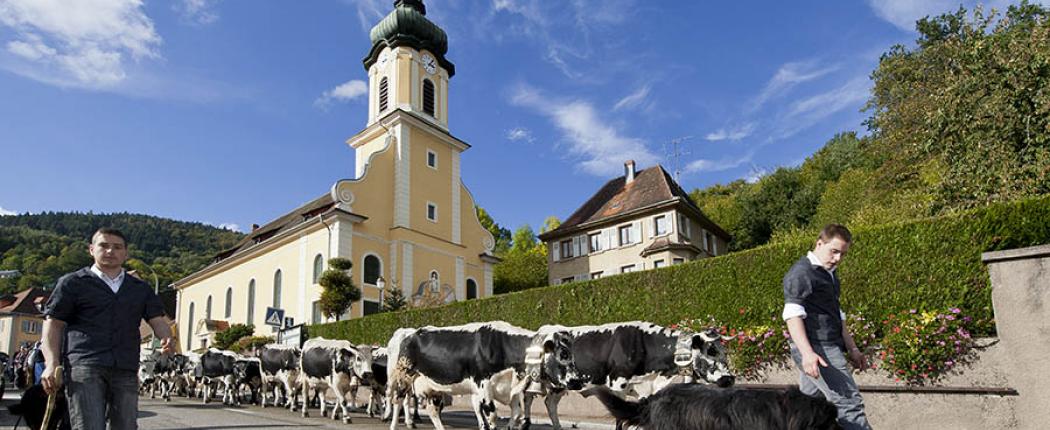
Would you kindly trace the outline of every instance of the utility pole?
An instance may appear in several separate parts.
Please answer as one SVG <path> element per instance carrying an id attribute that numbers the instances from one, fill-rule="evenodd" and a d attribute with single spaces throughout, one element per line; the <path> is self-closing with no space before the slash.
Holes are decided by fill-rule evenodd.
<path id="1" fill-rule="evenodd" d="M 694 136 L 681 136 L 683 137 L 672 138 L 665 146 L 665 152 L 668 152 L 668 157 L 672 160 L 672 164 L 675 183 L 679 183 L 681 171 L 680 168 L 680 158 L 684 155 L 689 155 L 689 151 L 684 151 L 680 149 L 680 145 Z M 671 145 L 670 151 L 667 151 L 666 145 Z"/>

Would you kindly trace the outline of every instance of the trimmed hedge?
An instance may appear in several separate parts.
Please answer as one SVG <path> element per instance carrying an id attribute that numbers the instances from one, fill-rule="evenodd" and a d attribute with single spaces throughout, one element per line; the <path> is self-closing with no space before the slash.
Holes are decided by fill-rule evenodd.
<path id="1" fill-rule="evenodd" d="M 458 302 L 437 308 L 409 310 L 308 327 L 310 335 L 353 340 L 358 343 L 385 343 L 398 327 L 447 326 L 479 321 L 501 320 L 533 330 L 544 324 L 587 325 L 621 321 L 644 320 L 667 326 L 690 318 L 709 318 L 739 328 L 768 325 L 772 317 L 780 315 L 783 304 L 781 280 L 786 270 L 812 247 L 813 240 L 803 239 L 772 244 L 745 251 L 669 267 L 556 286 L 551 286 L 477 300 Z M 975 335 L 994 335 L 989 276 L 979 257 L 982 252 L 1050 243 L 1050 195 L 1013 202 L 997 204 L 952 215 L 854 230 L 854 242 L 838 272 L 843 282 L 843 310 L 875 319 L 906 310 L 933 311 L 958 307 L 978 321 Z"/>

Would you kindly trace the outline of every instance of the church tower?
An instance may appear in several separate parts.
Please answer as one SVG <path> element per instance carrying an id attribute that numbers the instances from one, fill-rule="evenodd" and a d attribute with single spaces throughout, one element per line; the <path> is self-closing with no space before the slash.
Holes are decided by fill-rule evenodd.
<path id="1" fill-rule="evenodd" d="M 369 78 L 368 114 L 365 129 L 346 142 L 355 150 L 355 182 L 361 183 L 368 177 L 376 175 L 391 179 L 391 194 L 380 202 L 369 202 L 369 206 L 384 206 L 390 209 L 390 239 L 399 244 L 394 250 L 395 258 L 406 264 L 416 264 L 399 257 L 413 258 L 422 244 L 437 240 L 444 246 L 472 248 L 480 247 L 485 260 L 480 265 L 491 271 L 492 237 L 486 232 L 475 232 L 477 222 L 473 200 L 460 180 L 460 154 L 471 146 L 454 136 L 449 128 L 449 80 L 455 73 L 455 65 L 447 59 L 448 41 L 445 31 L 426 17 L 426 7 L 422 0 L 396 0 L 392 11 L 370 30 L 371 48 L 362 61 Z M 427 279 L 406 271 L 401 278 L 410 283 Z M 481 292 L 491 294 L 491 281 L 485 281 Z M 467 261 L 460 261 L 457 266 L 469 265 Z M 439 243 L 431 243 L 428 247 L 434 249 Z M 349 192 L 349 180 L 343 188 Z M 353 195 L 360 196 L 362 191 L 356 190 Z"/>

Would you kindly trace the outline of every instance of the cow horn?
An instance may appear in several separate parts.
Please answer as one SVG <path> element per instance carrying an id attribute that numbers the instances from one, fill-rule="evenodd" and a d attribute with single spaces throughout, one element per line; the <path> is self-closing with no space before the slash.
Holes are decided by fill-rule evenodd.
<path id="1" fill-rule="evenodd" d="M 706 332 L 699 332 L 698 335 L 702 339 L 707 342 L 711 342 L 719 339 L 719 337 L 717 336 L 713 336 L 710 334 Z"/>

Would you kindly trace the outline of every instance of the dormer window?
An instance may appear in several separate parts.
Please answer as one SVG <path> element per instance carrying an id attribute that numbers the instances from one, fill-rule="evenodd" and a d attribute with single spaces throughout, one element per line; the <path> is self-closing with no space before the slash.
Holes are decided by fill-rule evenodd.
<path id="1" fill-rule="evenodd" d="M 429 79 L 424 79 L 422 84 L 423 102 L 423 112 L 431 116 L 435 116 L 435 90 L 433 82 Z"/>
<path id="2" fill-rule="evenodd" d="M 382 112 L 386 110 L 388 106 L 388 77 L 384 77 L 380 80 L 379 87 L 379 111 Z"/>

